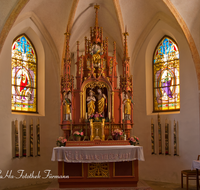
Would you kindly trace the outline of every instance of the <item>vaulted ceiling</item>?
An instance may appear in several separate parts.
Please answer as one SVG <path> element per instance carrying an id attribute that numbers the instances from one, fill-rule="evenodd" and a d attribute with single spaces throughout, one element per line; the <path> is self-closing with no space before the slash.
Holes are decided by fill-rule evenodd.
<path id="1" fill-rule="evenodd" d="M 179 26 L 176 20 L 164 2 L 160 0 L 80 0 L 76 0 L 77 4 L 73 7 L 75 0 L 27 0 L 27 3 L 17 17 L 19 18 L 28 13 L 33 12 L 39 19 L 49 33 L 57 50 L 60 60 L 62 60 L 63 49 L 64 45 L 64 34 L 71 18 L 72 22 L 70 44 L 71 51 L 75 51 L 76 47 L 76 41 L 80 41 L 83 47 L 85 35 L 89 37 L 89 30 L 91 26 L 94 26 L 95 16 L 95 11 L 93 7 L 94 4 L 100 4 L 99 15 L 99 26 L 102 26 L 104 30 L 104 37 L 108 36 L 110 45 L 116 40 L 118 54 L 122 57 L 123 44 L 122 33 L 124 30 L 125 25 L 127 25 L 129 36 L 128 40 L 129 54 L 131 56 L 143 31 L 148 27 L 148 25 L 157 14 L 162 13 L 167 18 L 171 20 Z M 191 21 L 190 14 L 195 22 L 199 14 L 199 7 L 195 7 L 195 3 L 199 6 L 199 0 L 192 0 L 189 2 L 194 2 L 192 6 L 187 0 L 182 0 L 180 5 L 176 0 L 170 0 L 179 10 L 189 26 L 194 25 L 194 22 Z M 2 31 L 4 25 L 10 14 L 16 5 L 18 3 L 23 0 L 0 0 L 0 31 Z M 194 36 L 197 35 L 193 30 Z M 194 12 L 193 16 L 190 12 Z M 111 52 L 112 47 L 110 49 Z"/>

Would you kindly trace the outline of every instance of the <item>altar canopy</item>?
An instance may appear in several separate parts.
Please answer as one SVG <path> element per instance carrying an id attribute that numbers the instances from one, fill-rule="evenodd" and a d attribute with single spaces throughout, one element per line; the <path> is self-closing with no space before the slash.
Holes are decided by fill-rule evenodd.
<path id="1" fill-rule="evenodd" d="M 91 163 L 120 162 L 137 160 L 144 161 L 143 149 L 144 148 L 140 146 L 124 145 L 122 146 L 99 146 L 71 147 L 55 147 L 53 150 L 52 157 L 51 161 L 62 161 L 70 163 Z"/>

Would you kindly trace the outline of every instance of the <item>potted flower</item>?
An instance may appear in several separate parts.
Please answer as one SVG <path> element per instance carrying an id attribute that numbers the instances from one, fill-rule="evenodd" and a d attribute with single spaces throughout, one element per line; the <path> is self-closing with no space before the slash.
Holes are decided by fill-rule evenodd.
<path id="1" fill-rule="evenodd" d="M 60 146 L 65 146 L 65 145 L 67 141 L 67 139 L 63 137 L 59 137 L 56 142 L 57 146 L 62 147 Z"/>
<path id="2" fill-rule="evenodd" d="M 81 141 L 81 137 L 83 137 L 84 133 L 83 135 L 82 128 L 80 131 L 76 131 L 72 134 L 75 136 L 76 140 L 77 141 Z"/>
<path id="3" fill-rule="evenodd" d="M 117 129 L 115 129 L 112 134 L 115 141 L 116 140 L 120 140 L 120 136 L 124 135 L 123 134 L 123 132 L 121 130 Z"/>
<path id="4" fill-rule="evenodd" d="M 135 136 L 131 137 L 130 137 L 129 141 L 131 145 L 134 145 L 135 146 L 139 144 L 139 138 Z"/>

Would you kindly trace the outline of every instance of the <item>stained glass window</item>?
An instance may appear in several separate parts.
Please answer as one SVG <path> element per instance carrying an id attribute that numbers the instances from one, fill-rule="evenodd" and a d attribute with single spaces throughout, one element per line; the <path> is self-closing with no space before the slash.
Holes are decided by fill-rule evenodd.
<path id="1" fill-rule="evenodd" d="M 154 53 L 153 68 L 153 88 L 154 100 L 153 98 L 154 110 L 155 112 L 160 111 L 167 111 L 180 110 L 180 88 L 179 67 L 179 50 L 176 43 L 171 39 L 168 37 L 164 37 L 160 42 L 157 47 Z"/>
<path id="2" fill-rule="evenodd" d="M 36 112 L 37 110 L 37 91 L 36 93 L 37 87 L 37 59 L 35 50 L 29 39 L 24 35 L 22 35 L 19 37 L 13 42 L 12 47 L 12 80 L 12 88 L 11 107 L 12 111 L 31 112 Z"/>

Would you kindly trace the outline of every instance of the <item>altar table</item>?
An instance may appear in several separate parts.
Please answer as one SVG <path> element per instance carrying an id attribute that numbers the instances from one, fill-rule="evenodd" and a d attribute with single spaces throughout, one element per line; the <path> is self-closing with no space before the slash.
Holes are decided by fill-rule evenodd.
<path id="1" fill-rule="evenodd" d="M 193 160 L 192 165 L 191 171 L 192 170 L 196 169 L 196 182 L 197 190 L 199 189 L 199 176 L 200 164 L 200 160 Z"/>
<path id="2" fill-rule="evenodd" d="M 58 179 L 59 185 L 60 188 L 64 188 L 97 187 L 136 187 L 138 180 L 138 160 L 144 161 L 143 147 L 140 146 L 125 145 L 121 146 L 91 146 L 61 147 L 57 147 L 53 148 L 52 161 L 58 161 L 58 176 L 68 176 L 68 178 L 62 178 Z"/>

